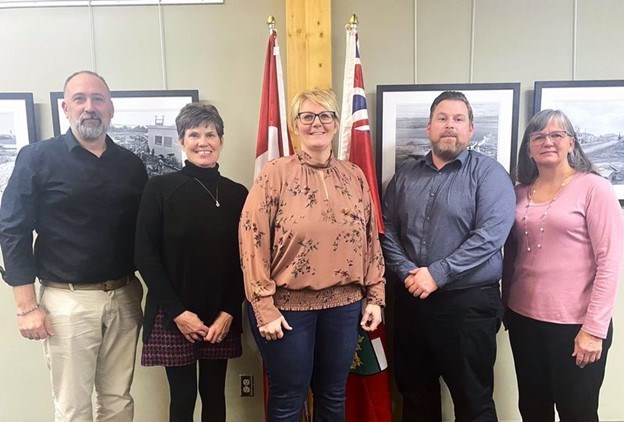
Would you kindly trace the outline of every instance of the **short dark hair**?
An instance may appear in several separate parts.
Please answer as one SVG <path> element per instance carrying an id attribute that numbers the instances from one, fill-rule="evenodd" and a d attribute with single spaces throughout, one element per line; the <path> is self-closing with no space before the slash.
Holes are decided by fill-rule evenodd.
<path id="1" fill-rule="evenodd" d="M 529 121 L 525 130 L 519 150 L 517 167 L 516 172 L 516 181 L 526 185 L 530 185 L 538 177 L 539 173 L 537 166 L 529 154 L 529 145 L 531 135 L 546 128 L 551 121 L 559 124 L 567 133 L 571 137 L 575 140 L 572 152 L 568 154 L 567 159 L 570 166 L 577 171 L 599 174 L 583 150 L 578 140 L 577 134 L 569 118 L 560 110 L 545 109 L 534 115 Z"/>
<path id="2" fill-rule="evenodd" d="M 179 139 L 183 140 L 186 130 L 195 128 L 204 125 L 213 124 L 220 139 L 223 137 L 224 131 L 224 126 L 223 121 L 215 105 L 196 103 L 189 103 L 182 108 L 175 120 Z"/>
<path id="3" fill-rule="evenodd" d="M 70 81 L 75 77 L 81 74 L 88 74 L 96 77 L 101 80 L 109 92 L 110 94 L 110 89 L 105 79 L 101 76 L 95 72 L 87 70 L 81 70 L 76 72 L 75 72 L 68 77 L 65 81 L 63 88 L 63 92 L 65 95 L 65 92 Z"/>
<path id="4" fill-rule="evenodd" d="M 465 95 L 461 92 L 457 91 L 443 91 L 439 96 L 435 98 L 430 108 L 430 113 L 429 120 L 431 121 L 436 107 L 443 101 L 447 100 L 458 101 L 462 101 L 467 106 L 468 112 L 469 122 L 473 124 L 473 111 L 471 106 Z"/>

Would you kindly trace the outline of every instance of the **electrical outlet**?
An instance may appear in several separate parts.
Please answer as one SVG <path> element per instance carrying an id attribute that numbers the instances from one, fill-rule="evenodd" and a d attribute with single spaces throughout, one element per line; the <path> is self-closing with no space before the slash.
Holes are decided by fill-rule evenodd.
<path id="1" fill-rule="evenodd" d="M 250 375 L 240 374 L 240 397 L 254 397 L 254 376 Z"/>

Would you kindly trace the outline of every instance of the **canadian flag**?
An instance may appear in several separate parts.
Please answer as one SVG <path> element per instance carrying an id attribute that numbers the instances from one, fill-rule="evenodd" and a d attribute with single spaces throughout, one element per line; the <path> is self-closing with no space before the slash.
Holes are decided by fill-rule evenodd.
<path id="1" fill-rule="evenodd" d="M 266 53 L 259 122 L 257 140 L 255 167 L 255 176 L 257 176 L 268 161 L 278 157 L 291 155 L 293 150 L 286 124 L 286 109 L 284 97 L 284 87 L 280 53 L 277 41 L 277 33 L 275 29 L 271 29 Z"/>
<path id="2" fill-rule="evenodd" d="M 278 157 L 291 155 L 293 150 L 286 124 L 286 112 L 283 77 L 280 52 L 277 40 L 277 33 L 276 29 L 270 29 L 269 38 L 265 58 L 264 72 L 257 140 L 254 176 L 258 176 L 267 162 Z M 266 409 L 268 398 L 268 381 L 266 373 L 263 367 L 264 404 L 266 421 Z M 252 339 L 249 343 L 255 348 L 255 344 Z"/>

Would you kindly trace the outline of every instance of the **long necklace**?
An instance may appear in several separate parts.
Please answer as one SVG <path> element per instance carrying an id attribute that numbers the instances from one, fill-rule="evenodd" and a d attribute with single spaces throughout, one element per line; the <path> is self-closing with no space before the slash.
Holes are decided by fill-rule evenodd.
<path id="1" fill-rule="evenodd" d="M 542 242 L 548 213 L 552 205 L 558 198 L 561 192 L 566 185 L 566 181 L 574 172 L 565 176 L 553 198 L 547 203 L 545 209 L 540 218 L 539 237 L 536 247 L 539 251 L 542 247 Z M 534 204 L 533 197 L 536 191 L 533 187 L 533 183 L 527 190 L 527 204 L 525 208 L 525 212 L 523 218 L 522 217 L 524 231 L 524 235 L 526 242 L 526 248 L 528 252 L 532 251 L 529 237 L 529 233 L 527 224 L 529 207 Z"/>
<path id="2" fill-rule="evenodd" d="M 194 178 L 203 188 L 212 198 L 215 202 L 216 207 L 220 207 L 220 203 L 218 199 L 219 195 L 218 188 L 218 182 L 216 182 L 216 196 L 212 194 L 209 190 L 199 179 L 195 178 Z"/>

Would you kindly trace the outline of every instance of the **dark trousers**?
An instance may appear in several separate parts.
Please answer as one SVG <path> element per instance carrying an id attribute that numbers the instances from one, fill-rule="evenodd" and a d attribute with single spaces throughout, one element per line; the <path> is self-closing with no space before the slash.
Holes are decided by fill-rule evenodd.
<path id="1" fill-rule="evenodd" d="M 225 422 L 226 418 L 225 393 L 224 394 L 227 359 L 207 359 L 199 361 L 199 378 L 197 374 L 197 364 L 165 368 L 170 388 L 170 407 L 169 412 L 170 422 L 193 422 L 193 416 L 198 389 L 202 401 L 201 422 Z"/>
<path id="2" fill-rule="evenodd" d="M 524 422 L 551 422 L 555 420 L 554 409 L 555 405 L 561 422 L 598 422 L 599 391 L 604 378 L 607 354 L 612 340 L 612 323 L 609 328 L 607 338 L 603 342 L 602 356 L 600 360 L 581 368 L 576 365 L 572 354 L 574 350 L 574 340 L 582 325 L 572 324 L 559 324 L 544 322 L 525 317 L 507 309 L 505 319 L 509 334 L 514 360 L 519 392 L 519 409 Z"/>
<path id="3" fill-rule="evenodd" d="M 455 420 L 459 422 L 498 421 L 493 400 L 493 368 L 496 357 L 496 336 L 502 318 L 503 308 L 497 284 L 449 292 L 437 291 L 424 300 L 412 297 L 401 283 L 397 283 L 394 319 L 394 345 L 395 373 L 398 388 L 403 397 L 403 422 L 438 422 L 442 421 L 439 377 L 443 378 L 449 389 L 454 403 Z"/>
<path id="4" fill-rule="evenodd" d="M 291 327 L 292 331 L 284 331 L 283 339 L 268 341 L 260 337 L 253 311 L 249 306 L 248 313 L 253 334 L 263 358 L 269 385 L 267 412 L 268 422 L 281 421 L 300 422 L 301 414 L 308 389 L 312 388 L 314 407 L 314 420 L 318 422 L 339 422 L 345 419 L 345 392 L 348 373 L 354 358 L 357 339 L 357 330 L 361 306 L 360 301 L 349 305 L 313 311 L 282 311 L 283 315 Z"/>

